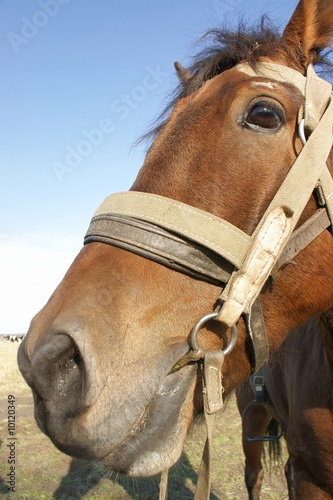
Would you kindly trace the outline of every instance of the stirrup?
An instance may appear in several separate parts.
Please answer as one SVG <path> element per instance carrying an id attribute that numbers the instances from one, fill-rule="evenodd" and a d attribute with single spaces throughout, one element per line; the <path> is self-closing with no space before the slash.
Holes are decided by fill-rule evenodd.
<path id="1" fill-rule="evenodd" d="M 268 400 L 268 395 L 267 390 L 265 385 L 264 376 L 261 368 L 258 372 L 251 376 L 251 381 L 253 386 L 254 394 L 254 400 L 249 403 L 244 410 L 242 414 L 242 421 L 246 413 L 251 406 L 260 405 L 266 404 Z M 243 426 L 243 431 L 244 435 L 248 441 L 267 442 L 271 442 L 278 441 L 283 435 L 282 426 L 279 434 L 270 436 L 252 436 L 246 433 L 246 432 Z"/>

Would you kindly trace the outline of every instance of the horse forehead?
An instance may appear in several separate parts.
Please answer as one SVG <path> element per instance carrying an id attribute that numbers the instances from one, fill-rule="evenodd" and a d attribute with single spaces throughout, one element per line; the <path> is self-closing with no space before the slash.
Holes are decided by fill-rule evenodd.
<path id="1" fill-rule="evenodd" d="M 247 94 L 253 96 L 253 92 L 258 92 L 258 95 L 263 95 L 267 92 L 270 97 L 275 97 L 283 101 L 287 106 L 289 102 L 298 106 L 302 105 L 303 97 L 300 91 L 290 82 L 283 82 L 262 76 L 250 76 L 238 70 L 236 66 L 234 68 L 227 70 L 206 82 L 198 92 L 196 96 L 199 100 L 215 96 L 215 97 L 225 95 L 228 100 L 233 100 L 239 96 L 246 97 Z"/>

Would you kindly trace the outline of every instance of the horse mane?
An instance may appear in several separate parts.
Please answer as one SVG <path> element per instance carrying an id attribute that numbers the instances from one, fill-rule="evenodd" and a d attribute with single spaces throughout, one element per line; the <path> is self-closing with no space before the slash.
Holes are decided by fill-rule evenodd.
<path id="1" fill-rule="evenodd" d="M 211 29 L 202 36 L 196 45 L 205 45 L 192 59 L 192 63 L 186 69 L 182 68 L 182 72 L 187 74 L 183 79 L 179 67 L 179 63 L 174 63 L 180 78 L 180 82 L 170 96 L 169 101 L 160 115 L 153 123 L 151 128 L 138 142 L 147 141 L 151 142 L 160 132 L 167 120 L 169 114 L 179 100 L 188 96 L 195 92 L 207 81 L 227 70 L 232 68 L 241 61 L 248 62 L 255 70 L 256 64 L 261 57 L 272 57 L 279 51 L 278 47 L 283 34 L 273 24 L 265 14 L 260 20 L 259 24 L 248 27 L 244 21 L 240 21 L 236 29 L 224 28 Z M 328 57 L 331 51 L 328 49 L 320 54 L 315 62 L 317 71 L 329 75 L 333 64 Z"/>
<path id="2" fill-rule="evenodd" d="M 224 71 L 233 67 L 241 61 L 247 61 L 254 67 L 259 57 L 268 56 L 274 52 L 280 39 L 280 35 L 277 29 L 272 26 L 267 16 L 263 16 L 258 26 L 254 25 L 248 29 L 244 21 L 240 21 L 236 31 L 229 28 L 218 28 L 210 30 L 199 40 L 199 44 L 211 42 L 208 46 L 204 47 L 198 54 L 193 57 L 193 62 L 187 70 L 192 74 L 192 77 L 181 83 L 176 91 L 175 100 L 185 97 L 189 95 L 200 88 L 205 81 L 213 78 Z"/>

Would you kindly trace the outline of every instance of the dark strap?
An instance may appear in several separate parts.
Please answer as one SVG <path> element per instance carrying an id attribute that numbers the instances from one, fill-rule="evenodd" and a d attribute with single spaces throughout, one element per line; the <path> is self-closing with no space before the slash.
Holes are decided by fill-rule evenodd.
<path id="1" fill-rule="evenodd" d="M 244 320 L 247 328 L 247 332 L 251 339 L 252 353 L 253 358 L 252 363 L 252 369 L 254 374 L 267 363 L 269 358 L 269 348 L 266 330 L 261 305 L 259 296 L 253 303 L 250 314 L 244 314 Z"/>
<path id="2" fill-rule="evenodd" d="M 155 225 L 134 218 L 109 214 L 103 214 L 93 218 L 84 240 L 84 244 L 96 241 L 113 245 L 125 249 L 188 275 L 220 286 L 227 282 L 233 270 L 234 266 L 211 250 L 199 246 L 183 237 L 178 236 Z"/>
<path id="3" fill-rule="evenodd" d="M 316 211 L 308 220 L 295 230 L 285 247 L 272 272 L 272 277 L 275 279 L 283 268 L 289 263 L 305 248 L 321 234 L 326 229 L 330 227 L 331 223 L 326 208 L 321 208 Z"/>
<path id="4" fill-rule="evenodd" d="M 214 252 L 191 241 L 165 230 L 158 226 L 134 218 L 109 214 L 104 214 L 93 217 L 84 240 L 84 244 L 96 241 L 114 245 L 130 251 L 193 277 L 218 285 L 227 283 L 234 268 L 232 264 Z M 331 225 L 326 209 L 322 208 L 316 211 L 314 215 L 293 233 L 277 263 L 272 272 L 272 277 L 276 278 L 285 265 L 289 263 L 308 245 L 326 229 Z"/>

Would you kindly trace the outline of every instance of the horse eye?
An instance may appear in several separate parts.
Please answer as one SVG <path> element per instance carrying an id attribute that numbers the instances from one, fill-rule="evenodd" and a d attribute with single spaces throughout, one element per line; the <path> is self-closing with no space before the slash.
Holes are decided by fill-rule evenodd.
<path id="1" fill-rule="evenodd" d="M 271 104 L 267 103 L 256 103 L 252 108 L 247 115 L 245 119 L 245 124 L 252 128 L 257 127 L 265 129 L 274 130 L 278 129 L 281 124 L 281 115 Z"/>

